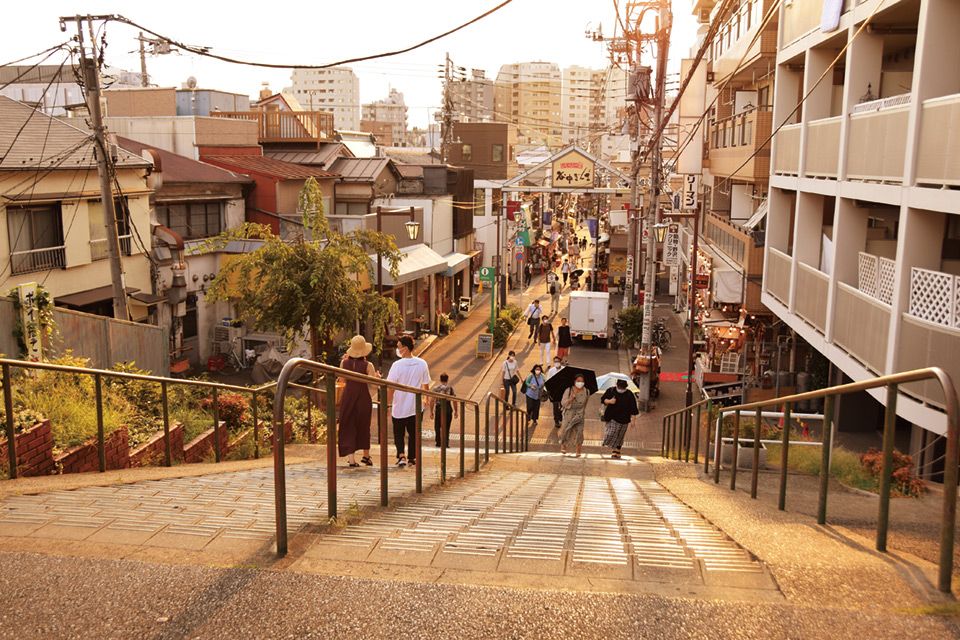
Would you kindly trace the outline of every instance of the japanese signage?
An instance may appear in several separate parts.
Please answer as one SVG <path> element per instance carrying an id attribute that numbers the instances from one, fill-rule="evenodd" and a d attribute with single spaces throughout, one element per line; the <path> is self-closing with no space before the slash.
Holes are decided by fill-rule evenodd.
<path id="1" fill-rule="evenodd" d="M 594 187 L 594 162 L 574 149 L 553 161 L 551 171 L 552 187 Z"/>
<path id="2" fill-rule="evenodd" d="M 23 340 L 27 349 L 27 359 L 33 361 L 39 361 L 41 354 L 41 343 L 39 313 L 36 299 L 38 286 L 34 283 L 18 285 L 18 292 L 20 305 L 21 321 L 23 328 Z"/>
<path id="3" fill-rule="evenodd" d="M 677 223 L 669 223 L 665 239 L 663 251 L 663 261 L 664 265 L 677 268 L 680 264 L 680 225 Z"/>
<path id="4" fill-rule="evenodd" d="M 613 253 L 610 258 L 609 269 L 609 275 L 614 276 L 622 276 L 626 275 L 627 271 L 628 255 L 621 253 Z M 632 260 L 632 256 L 628 259 Z"/>
<path id="5" fill-rule="evenodd" d="M 493 282 L 495 279 L 495 268 L 491 267 L 482 267 L 479 272 L 479 280 L 486 282 Z"/>
<path id="6" fill-rule="evenodd" d="M 680 208 L 684 210 L 692 210 L 697 208 L 698 204 L 699 180 L 699 175 L 693 174 L 685 174 L 684 178 L 682 196 L 682 200 Z"/>
<path id="7" fill-rule="evenodd" d="M 628 282 L 632 282 L 634 277 L 634 256 L 630 253 L 626 258 L 626 278 Z"/>

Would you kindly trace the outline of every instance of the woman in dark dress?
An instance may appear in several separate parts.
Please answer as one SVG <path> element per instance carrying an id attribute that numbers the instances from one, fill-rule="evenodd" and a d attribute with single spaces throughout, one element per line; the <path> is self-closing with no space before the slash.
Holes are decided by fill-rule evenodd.
<path id="1" fill-rule="evenodd" d="M 557 356 L 560 357 L 566 364 L 569 354 L 569 350 L 572 345 L 572 341 L 569 324 L 566 318 L 561 318 L 561 325 L 557 331 Z"/>
<path id="2" fill-rule="evenodd" d="M 363 449 L 362 465 L 372 466 L 370 455 L 370 426 L 372 411 L 372 400 L 366 383 L 346 379 L 344 388 L 342 392 L 339 410 L 338 441 L 338 452 L 341 457 L 347 457 L 348 467 L 359 467 L 354 455 L 356 451 Z M 372 349 L 372 345 L 366 342 L 364 338 L 358 335 L 351 339 L 350 346 L 340 366 L 344 369 L 374 377 L 380 377 L 372 365 L 365 358 Z"/>

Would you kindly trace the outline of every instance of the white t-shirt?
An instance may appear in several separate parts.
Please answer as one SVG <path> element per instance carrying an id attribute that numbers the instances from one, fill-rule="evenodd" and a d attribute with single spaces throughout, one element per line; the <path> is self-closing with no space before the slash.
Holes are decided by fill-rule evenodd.
<path id="1" fill-rule="evenodd" d="M 554 365 L 547 371 L 546 378 L 548 380 L 554 375 L 564 368 L 562 364 L 560 365 Z"/>
<path id="2" fill-rule="evenodd" d="M 517 372 L 519 365 L 519 363 L 515 361 L 512 364 L 508 359 L 504 361 L 502 368 L 503 379 L 511 379 Z"/>
<path id="3" fill-rule="evenodd" d="M 429 384 L 431 380 L 427 362 L 417 357 L 401 358 L 392 365 L 387 376 L 387 380 L 393 382 L 421 389 L 422 385 Z M 394 394 L 391 415 L 395 418 L 404 418 L 414 416 L 416 412 L 415 395 L 411 393 L 397 390 Z"/>

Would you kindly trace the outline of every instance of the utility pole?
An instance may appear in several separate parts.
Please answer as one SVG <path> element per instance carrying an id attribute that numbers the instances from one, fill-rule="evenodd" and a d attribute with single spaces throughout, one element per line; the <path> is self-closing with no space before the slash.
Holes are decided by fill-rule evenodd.
<path id="1" fill-rule="evenodd" d="M 100 79 L 93 21 L 110 19 L 114 16 L 76 16 L 59 18 L 61 31 L 66 31 L 66 22 L 72 21 L 76 22 L 78 30 L 77 40 L 79 48 L 82 75 L 87 104 L 91 119 L 90 123 L 95 139 L 95 154 L 97 161 L 101 190 L 101 201 L 106 231 L 106 243 L 112 283 L 114 318 L 129 320 L 123 270 L 121 259 L 118 229 L 112 185 L 111 157 L 107 144 L 104 126 L 102 120 Z M 92 55 L 88 57 L 84 42 L 83 24 L 86 20 L 91 41 L 90 47 Z"/>
<path id="2" fill-rule="evenodd" d="M 140 32 L 138 37 L 139 45 L 139 50 L 141 69 L 141 87 L 149 87 L 149 77 L 147 72 L 146 61 L 145 38 L 142 32 Z"/>

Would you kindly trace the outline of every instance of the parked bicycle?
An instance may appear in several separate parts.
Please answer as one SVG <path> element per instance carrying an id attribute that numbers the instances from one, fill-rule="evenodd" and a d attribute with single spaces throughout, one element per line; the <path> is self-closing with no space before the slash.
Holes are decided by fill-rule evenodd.
<path id="1" fill-rule="evenodd" d="M 670 331 L 666 329 L 666 322 L 665 318 L 660 318 L 655 321 L 652 330 L 651 343 L 665 350 L 670 347 L 672 337 Z"/>
<path id="2" fill-rule="evenodd" d="M 618 349 L 621 344 L 623 340 L 623 335 L 621 322 L 618 318 L 613 321 L 613 331 L 610 339 L 612 344 L 612 348 Z"/>
<path id="3" fill-rule="evenodd" d="M 224 375 L 231 375 L 236 373 L 244 368 L 243 363 L 235 351 L 235 340 L 228 343 L 219 343 L 221 352 L 212 356 L 208 359 L 207 368 L 209 372 L 215 372 Z"/>

